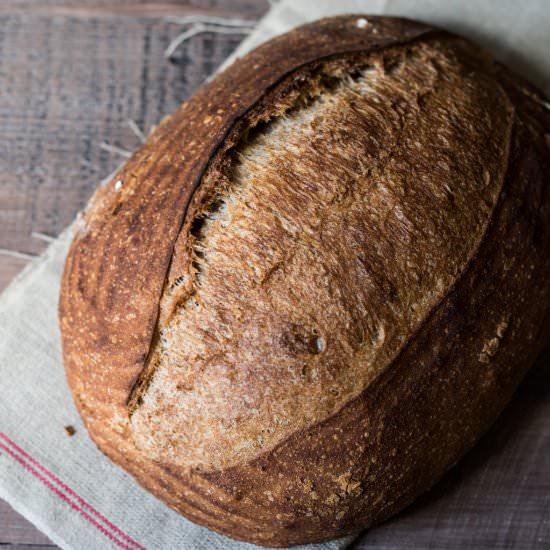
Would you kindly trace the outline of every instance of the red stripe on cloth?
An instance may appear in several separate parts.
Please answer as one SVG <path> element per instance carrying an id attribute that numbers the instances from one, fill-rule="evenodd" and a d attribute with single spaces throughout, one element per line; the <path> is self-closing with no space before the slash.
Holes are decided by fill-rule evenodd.
<path id="1" fill-rule="evenodd" d="M 80 508 L 48 480 L 32 467 L 13 451 L 0 442 L 0 448 L 2 448 L 9 454 L 19 462 L 31 473 L 40 480 L 62 499 L 70 504 L 72 508 L 78 511 L 91 523 L 118 545 L 127 550 L 147 550 L 123 532 L 88 503 L 73 490 L 26 452 L 2 432 L 0 432 L 0 439 L 2 439 L 29 462 L 42 472 L 54 482 L 69 495 L 70 495 L 81 505 L 82 509 Z M 111 534 L 105 526 L 109 528 L 132 546 L 130 548 Z M 102 521 L 106 526 L 99 523 L 85 511 L 85 509 Z"/>
<path id="2" fill-rule="evenodd" d="M 70 505 L 73 509 L 77 511 L 100 531 L 117 545 L 125 550 L 133 550 L 128 546 L 119 540 L 110 532 L 82 509 L 80 508 L 47 479 L 26 462 L 15 452 L 6 445 L 0 442 L 0 448 L 11 456 L 33 475 L 64 501 Z"/>

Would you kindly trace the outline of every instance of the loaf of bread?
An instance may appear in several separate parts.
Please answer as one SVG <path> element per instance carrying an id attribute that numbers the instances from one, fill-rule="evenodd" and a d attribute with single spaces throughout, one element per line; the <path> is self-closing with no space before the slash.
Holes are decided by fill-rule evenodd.
<path id="1" fill-rule="evenodd" d="M 363 529 L 394 514 L 427 489 L 470 448 L 497 417 L 545 341 L 550 329 L 550 110 L 541 94 L 462 37 L 409 20 L 358 15 L 329 18 L 299 28 L 259 47 L 202 88 L 163 123 L 109 183 L 99 188 L 79 220 L 63 277 L 59 311 L 67 376 L 78 410 L 98 447 L 155 495 L 189 519 L 235 538 L 269 546 L 283 546 L 324 540 Z"/>

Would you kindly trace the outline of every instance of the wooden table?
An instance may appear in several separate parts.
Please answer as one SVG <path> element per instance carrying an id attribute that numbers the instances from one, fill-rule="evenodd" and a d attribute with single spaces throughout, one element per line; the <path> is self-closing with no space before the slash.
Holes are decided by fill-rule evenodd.
<path id="1" fill-rule="evenodd" d="M 196 0 L 173 2 L 149 1 L 3 0 L 0 4 L 0 289 L 4 288 L 32 257 L 45 249 L 48 237 L 56 237 L 82 207 L 98 182 L 118 166 L 122 159 L 116 148 L 131 151 L 139 145 L 139 139 L 129 124 L 130 119 L 145 133 L 190 94 L 237 45 L 243 36 L 232 34 L 201 34 L 181 46 L 175 64 L 164 59 L 162 53 L 171 40 L 181 32 L 183 26 L 165 19 L 169 16 L 198 14 L 257 19 L 269 9 L 266 0 Z M 432 492 L 395 519 L 361 537 L 355 547 L 402 548 L 550 548 L 550 360 L 547 352 L 525 381 L 512 405 L 482 442 Z M 29 549 L 53 547 L 46 537 L 0 500 L 0 547 Z M 536 449 L 527 456 L 520 449 Z"/>

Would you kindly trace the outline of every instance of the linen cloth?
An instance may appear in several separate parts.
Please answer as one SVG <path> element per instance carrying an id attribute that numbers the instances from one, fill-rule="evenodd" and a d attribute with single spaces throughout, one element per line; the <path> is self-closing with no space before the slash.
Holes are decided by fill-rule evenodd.
<path id="1" fill-rule="evenodd" d="M 102 548 L 203 549 L 207 550 L 249 548 L 253 546 L 231 540 L 192 523 L 177 514 L 141 488 L 130 476 L 110 462 L 92 443 L 79 419 L 65 380 L 57 321 L 57 307 L 60 279 L 71 236 L 70 227 L 17 277 L 0 298 L 0 496 L 31 521 L 54 542 L 64 548 L 89 549 Z M 274 5 L 255 30 L 240 46 L 228 62 L 265 40 L 304 22 L 329 14 L 359 12 L 374 14 L 399 14 L 435 23 L 470 36 L 486 45 L 501 59 L 529 77 L 548 93 L 550 88 L 550 60 L 549 52 L 550 9 L 545 9 L 545 0 L 520 3 L 510 0 L 496 2 L 416 0 L 367 0 L 315 1 L 284 0 Z M 346 547 L 354 538 L 348 538 L 308 548 L 338 549 Z M 69 438 L 63 429 L 67 424 L 76 427 L 76 435 Z"/>

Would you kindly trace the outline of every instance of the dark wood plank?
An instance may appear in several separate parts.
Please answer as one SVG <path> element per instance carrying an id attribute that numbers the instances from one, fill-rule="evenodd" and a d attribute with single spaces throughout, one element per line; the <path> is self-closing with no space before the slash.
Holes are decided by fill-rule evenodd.
<path id="1" fill-rule="evenodd" d="M 75 5 L 75 2 L 25 2 L 16 0 L 2 4 L 0 12 L 0 163 L 0 248 L 38 255 L 46 244 L 30 235 L 35 231 L 55 236 L 74 218 L 100 180 L 112 171 L 124 159 L 101 149 L 103 141 L 130 151 L 140 143 L 126 123 L 131 118 L 146 132 L 165 115 L 177 107 L 227 56 L 244 36 L 202 33 L 180 47 L 178 62 L 172 63 L 163 58 L 163 52 L 172 39 L 181 32 L 183 26 L 165 21 L 163 16 L 110 13 L 106 3 L 101 2 L 101 16 L 91 16 L 78 13 L 46 15 L 32 11 L 11 14 L 6 6 Z M 237 8 L 248 9 L 248 1 L 210 1 L 181 3 L 179 12 L 194 13 L 198 7 L 216 16 L 234 10 L 233 15 L 256 17 L 269 6 L 267 2 L 257 2 L 252 15 L 244 11 L 237 13 Z M 0 290 L 25 262 L 0 255 Z M 140 9 L 150 4 L 125 1 L 116 5 Z M 85 2 L 92 10 L 97 8 L 97 2 Z"/>
<path id="2" fill-rule="evenodd" d="M 0 499 L 0 548 L 10 544 L 10 550 L 12 550 L 14 545 L 25 545 L 25 548 L 34 547 L 38 546 L 42 548 L 48 547 L 52 548 L 55 547 L 46 536 L 39 531 L 5 502 Z"/>
<path id="3" fill-rule="evenodd" d="M 193 13 L 212 15 L 230 16 L 249 19 L 257 19 L 265 13 L 269 5 L 267 0 L 205 0 L 155 1 L 118 0 L 113 2 L 105 0 L 4 0 L 0 4 L 0 12 L 17 13 L 24 15 L 65 15 L 95 17 L 121 15 L 155 17 L 178 15 L 185 15 Z"/>
<path id="4" fill-rule="evenodd" d="M 56 236 L 84 205 L 99 181 L 113 171 L 123 159 L 102 149 L 101 143 L 106 142 L 128 150 L 138 147 L 139 141 L 126 124 L 130 118 L 146 132 L 165 115 L 177 107 L 231 52 L 243 37 L 238 35 L 206 34 L 197 36 L 180 48 L 177 64 L 164 59 L 163 52 L 172 39 L 181 32 L 182 26 L 164 21 L 166 16 L 196 13 L 253 19 L 262 15 L 270 7 L 265 0 L 212 0 L 181 2 L 96 1 L 6 0 L 0 3 L 0 208 L 0 248 L 38 255 L 45 247 L 45 242 L 32 236 L 32 231 Z M 12 550 L 54 547 L 46 537 L 7 504 L 0 500 L 0 546 Z M 0 291 L 27 264 L 26 260 L 0 255 Z"/>

